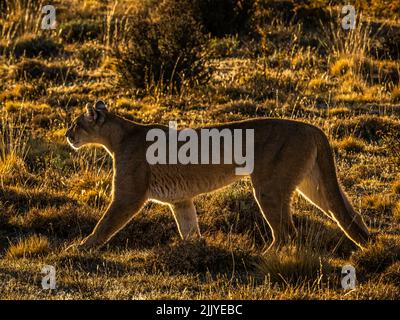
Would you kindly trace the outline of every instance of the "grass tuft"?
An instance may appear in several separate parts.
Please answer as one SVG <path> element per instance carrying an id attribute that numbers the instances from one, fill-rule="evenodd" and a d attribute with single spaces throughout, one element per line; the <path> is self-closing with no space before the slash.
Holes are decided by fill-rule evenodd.
<path id="1" fill-rule="evenodd" d="M 357 251 L 352 257 L 352 262 L 358 267 L 362 269 L 370 274 L 381 273 L 389 266 L 400 261 L 400 241 L 398 237 L 388 236 L 379 236 L 375 242 L 371 244 L 363 251 Z"/>
<path id="2" fill-rule="evenodd" d="M 10 259 L 29 258 L 36 257 L 44 255 L 48 253 L 50 248 L 49 242 L 47 238 L 43 236 L 34 235 L 27 238 L 21 240 L 17 243 L 10 246 L 7 250 L 6 254 L 6 258 Z"/>
<path id="3" fill-rule="evenodd" d="M 320 282 L 323 276 L 330 271 L 330 266 L 328 260 L 317 253 L 309 249 L 300 247 L 288 246 L 277 253 L 275 252 L 268 252 L 264 257 L 258 268 L 264 275 L 268 277 L 274 282 L 296 285 L 306 282 Z"/>
<path id="4" fill-rule="evenodd" d="M 350 136 L 343 139 L 334 143 L 334 148 L 343 150 L 347 152 L 354 153 L 358 153 L 364 151 L 365 147 L 365 144 L 363 140 Z"/>

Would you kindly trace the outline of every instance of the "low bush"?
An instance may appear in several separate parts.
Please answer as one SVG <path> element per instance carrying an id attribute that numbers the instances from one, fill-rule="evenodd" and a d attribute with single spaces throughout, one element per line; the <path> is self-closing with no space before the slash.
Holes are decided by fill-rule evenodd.
<path id="1" fill-rule="evenodd" d="M 211 70 L 207 67 L 204 47 L 206 38 L 202 32 L 202 28 L 192 15 L 191 6 L 183 1 L 169 1 L 161 3 L 152 13 L 139 12 L 132 23 L 132 32 L 127 45 L 116 53 L 117 63 L 117 69 L 121 76 L 121 84 L 141 88 L 167 90 L 172 91 L 180 89 L 182 85 L 204 83 L 209 80 Z"/>

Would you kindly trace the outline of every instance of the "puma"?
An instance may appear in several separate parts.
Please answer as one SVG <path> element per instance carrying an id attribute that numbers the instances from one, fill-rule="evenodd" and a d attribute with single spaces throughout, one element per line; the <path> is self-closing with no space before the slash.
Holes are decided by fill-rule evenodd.
<path id="1" fill-rule="evenodd" d="M 84 113 L 77 118 L 66 133 L 68 143 L 75 149 L 94 144 L 103 146 L 112 157 L 114 171 L 112 197 L 111 203 L 91 234 L 80 243 L 79 249 L 97 248 L 103 245 L 128 223 L 149 199 L 170 205 L 180 233 L 183 239 L 200 236 L 200 232 L 193 198 L 198 195 L 218 189 L 244 177 L 235 173 L 236 164 L 150 164 L 146 159 L 146 152 L 151 143 L 146 138 L 148 131 L 156 128 L 167 132 L 170 127 L 159 125 L 146 125 L 133 122 L 109 112 L 104 102 L 99 101 L 93 106 L 87 105 Z M 264 217 L 272 230 L 273 240 L 270 247 L 278 248 L 296 236 L 296 229 L 293 223 L 290 208 L 292 194 L 296 191 L 334 220 L 348 237 L 362 249 L 369 240 L 369 232 L 362 218 L 353 208 L 338 182 L 333 154 L 327 138 L 323 131 L 312 125 L 297 121 L 278 119 L 260 118 L 206 127 L 221 130 L 254 129 L 254 169 L 249 175 L 252 183 L 254 196 Z"/>

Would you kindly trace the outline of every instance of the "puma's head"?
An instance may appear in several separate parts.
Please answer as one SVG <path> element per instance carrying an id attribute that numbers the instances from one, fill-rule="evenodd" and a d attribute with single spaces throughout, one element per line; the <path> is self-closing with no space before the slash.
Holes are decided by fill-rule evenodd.
<path id="1" fill-rule="evenodd" d="M 106 105 L 103 101 L 98 101 L 94 106 L 87 104 L 85 112 L 77 118 L 75 120 L 72 125 L 67 131 L 65 135 L 69 144 L 75 149 L 78 149 L 85 145 L 90 144 L 98 144 L 105 145 L 107 137 L 110 133 L 105 127 L 106 122 L 108 113 Z"/>

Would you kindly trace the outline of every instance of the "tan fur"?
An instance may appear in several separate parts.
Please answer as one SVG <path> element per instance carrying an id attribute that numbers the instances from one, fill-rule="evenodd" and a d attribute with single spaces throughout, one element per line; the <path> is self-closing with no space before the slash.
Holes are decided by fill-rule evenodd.
<path id="1" fill-rule="evenodd" d="M 146 150 L 150 143 L 146 141 L 146 134 L 150 129 L 157 128 L 168 131 L 168 127 L 157 125 L 142 125 L 126 120 L 107 111 L 103 102 L 98 102 L 95 108 L 88 107 L 87 112 L 79 117 L 66 134 L 71 145 L 75 148 L 90 144 L 99 144 L 105 147 L 113 158 L 114 163 L 113 196 L 111 204 L 91 234 L 81 242 L 80 248 L 86 249 L 103 245 L 122 228 L 126 225 L 148 199 L 168 204 L 172 210 L 180 233 L 183 239 L 200 235 L 195 208 L 192 199 L 199 194 L 212 191 L 227 185 L 241 178 L 235 174 L 235 165 L 218 164 L 160 165 L 150 165 L 146 160 Z M 219 129 L 255 129 L 254 170 L 250 175 L 256 200 L 273 233 L 273 245 L 278 246 L 287 242 L 296 235 L 296 229 L 293 223 L 290 208 L 291 195 L 296 190 L 330 217 L 335 220 L 348 237 L 361 247 L 367 243 L 369 236 L 368 230 L 359 214 L 355 212 L 338 183 L 333 155 L 325 134 L 315 126 L 296 121 L 276 119 L 255 119 L 213 126 Z"/>

